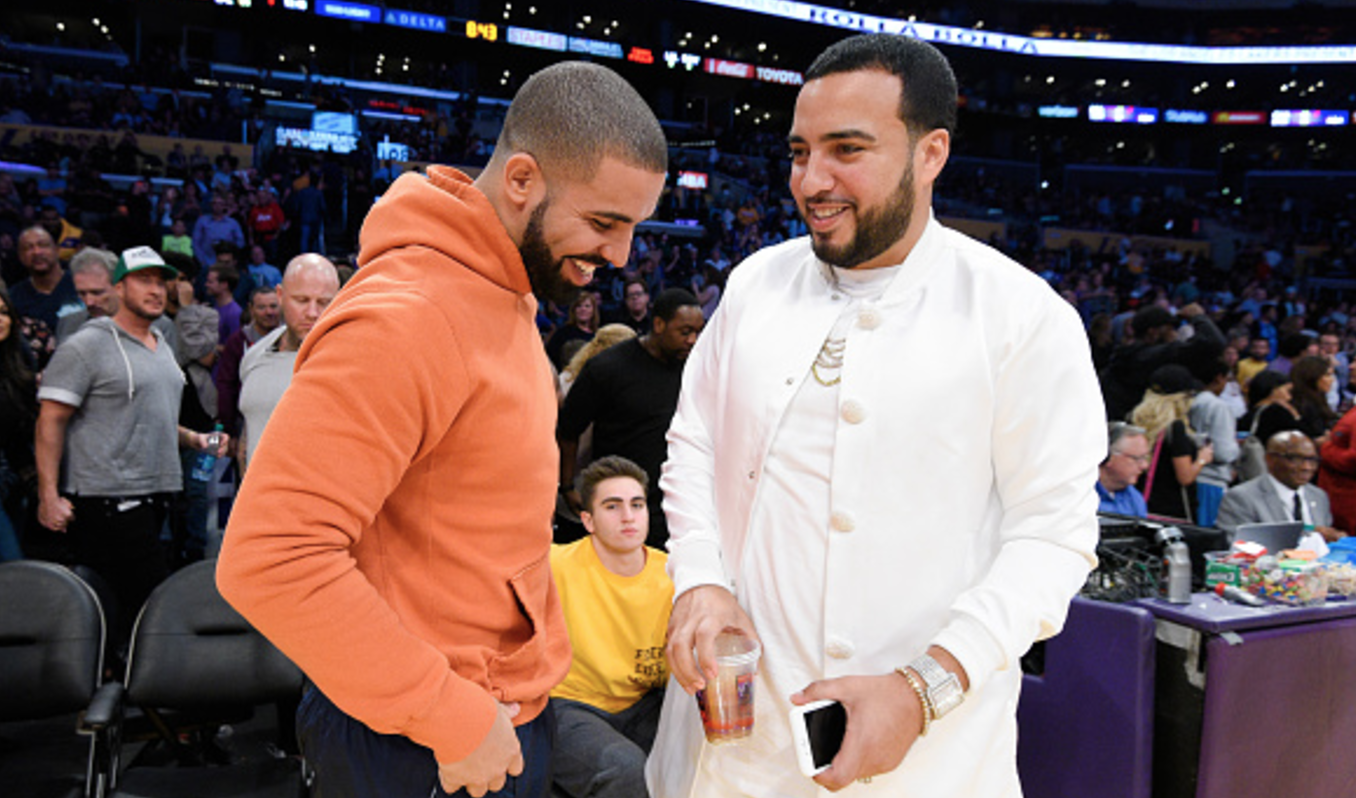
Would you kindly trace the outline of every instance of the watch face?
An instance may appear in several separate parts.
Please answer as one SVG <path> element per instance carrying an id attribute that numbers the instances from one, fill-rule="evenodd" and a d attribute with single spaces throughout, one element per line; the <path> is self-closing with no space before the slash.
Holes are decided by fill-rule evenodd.
<path id="1" fill-rule="evenodd" d="M 963 696 L 957 679 L 953 674 L 945 681 L 936 687 L 929 690 L 929 697 L 933 704 L 935 718 L 940 718 L 958 706 L 963 702 Z"/>
<path id="2" fill-rule="evenodd" d="M 933 719 L 942 717 L 963 702 L 964 696 L 957 677 L 945 669 L 933 658 L 924 655 L 910 665 L 923 679 L 926 685 L 929 699 L 933 706 Z"/>

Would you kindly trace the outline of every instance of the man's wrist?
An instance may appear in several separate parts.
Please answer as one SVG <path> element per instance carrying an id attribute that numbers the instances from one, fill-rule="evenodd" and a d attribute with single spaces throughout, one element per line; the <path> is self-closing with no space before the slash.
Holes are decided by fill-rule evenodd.
<path id="1" fill-rule="evenodd" d="M 927 706 L 932 715 L 932 720 L 938 720 L 959 706 L 964 700 L 964 692 L 958 676 L 944 667 L 932 656 L 925 654 L 908 663 L 907 670 L 912 672 L 923 682 L 927 696 Z"/>

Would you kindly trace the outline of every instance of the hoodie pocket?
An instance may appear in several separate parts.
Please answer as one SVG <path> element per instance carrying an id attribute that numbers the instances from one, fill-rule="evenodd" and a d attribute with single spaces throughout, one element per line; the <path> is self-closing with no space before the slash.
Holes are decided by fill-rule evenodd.
<path id="1" fill-rule="evenodd" d="M 550 604 L 555 600 L 549 565 L 549 557 L 543 557 L 509 579 L 509 587 L 514 596 L 518 611 L 527 627 L 527 639 L 515 648 L 492 657 L 488 664 L 488 675 L 492 693 L 502 701 L 530 699 L 542 695 L 552 685 L 536 683 L 548 681 L 552 668 L 547 658 L 550 653 L 549 635 L 550 625 L 548 621 Z"/>

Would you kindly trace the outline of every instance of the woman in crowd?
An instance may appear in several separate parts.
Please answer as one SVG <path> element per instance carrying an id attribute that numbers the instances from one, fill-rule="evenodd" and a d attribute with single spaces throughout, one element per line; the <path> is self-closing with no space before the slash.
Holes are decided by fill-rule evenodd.
<path id="1" fill-rule="evenodd" d="M 708 320 L 712 317 L 719 303 L 722 289 L 720 273 L 708 259 L 693 276 L 690 283 L 691 290 L 701 306 L 704 318 Z"/>
<path id="2" fill-rule="evenodd" d="M 1327 439 L 1328 433 L 1337 420 L 1337 415 L 1328 403 L 1327 396 L 1336 379 L 1334 370 L 1330 362 L 1324 357 L 1311 355 L 1300 358 L 1294 365 L 1291 371 L 1293 408 L 1299 413 L 1299 429 L 1314 440 L 1316 446 L 1321 446 Z"/>
<path id="3" fill-rule="evenodd" d="M 1250 430 L 1264 446 L 1270 437 L 1278 432 L 1300 428 L 1300 414 L 1292 403 L 1292 384 L 1290 378 L 1275 371 L 1266 370 L 1259 372 L 1248 384 L 1249 412 L 1239 421 L 1238 430 Z"/>
<path id="4" fill-rule="evenodd" d="M 1202 468 L 1213 459 L 1213 447 L 1210 442 L 1198 443 L 1189 425 L 1188 416 L 1193 395 L 1201 386 L 1184 366 L 1173 364 L 1157 368 L 1151 376 L 1149 389 L 1131 416 L 1133 424 L 1144 428 L 1153 446 L 1150 465 L 1145 477 L 1144 493 L 1150 514 L 1189 521 L 1196 517 L 1195 482 Z"/>
<path id="5" fill-rule="evenodd" d="M 596 355 L 612 346 L 636 336 L 636 332 L 626 324 L 615 323 L 605 325 L 571 357 L 565 367 L 561 370 L 558 393 L 561 402 L 586 363 Z M 581 453 L 584 448 L 581 441 Z"/>
<path id="6" fill-rule="evenodd" d="M 558 369 L 563 369 L 567 361 L 563 352 L 565 345 L 572 341 L 590 341 L 598 329 L 601 318 L 599 298 L 596 294 L 586 291 L 580 293 L 570 305 L 566 322 L 554 331 L 546 343 L 546 351 L 553 365 Z"/>
<path id="7" fill-rule="evenodd" d="M 0 285 L 0 562 L 22 558 L 17 521 L 24 517 L 26 503 L 35 486 L 35 468 L 33 456 L 34 427 L 38 413 L 37 388 L 29 348 L 22 339 L 19 318 L 4 287 Z"/>

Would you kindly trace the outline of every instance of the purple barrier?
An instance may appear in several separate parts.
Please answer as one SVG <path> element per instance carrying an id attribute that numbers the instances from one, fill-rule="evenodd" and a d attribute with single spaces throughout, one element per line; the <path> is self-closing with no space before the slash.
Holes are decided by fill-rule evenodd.
<path id="1" fill-rule="evenodd" d="M 1025 675 L 1018 711 L 1018 767 L 1026 798 L 1148 798 L 1151 791 L 1155 673 L 1154 617 L 1141 607 L 1074 598 L 1063 632 L 1046 643 L 1044 675 Z"/>

